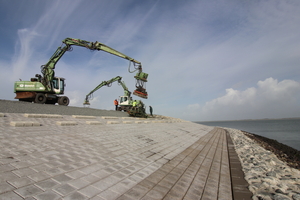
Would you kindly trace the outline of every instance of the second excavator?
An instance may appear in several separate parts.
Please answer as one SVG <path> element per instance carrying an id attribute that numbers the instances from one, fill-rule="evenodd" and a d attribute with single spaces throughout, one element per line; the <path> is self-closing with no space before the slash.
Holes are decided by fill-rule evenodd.
<path id="1" fill-rule="evenodd" d="M 119 103 L 118 110 L 121 111 L 128 112 L 130 116 L 143 117 L 147 117 L 147 115 L 145 111 L 145 107 L 144 103 L 140 100 L 133 100 L 131 96 L 131 93 L 126 86 L 124 82 L 123 80 L 122 82 L 122 77 L 118 76 L 116 77 L 111 79 L 107 81 L 103 81 L 91 91 L 87 94 L 83 104 L 85 106 L 90 104 L 89 100 L 92 98 L 94 92 L 95 92 L 104 86 L 106 86 L 110 87 L 112 83 L 117 81 L 123 88 L 124 92 L 124 96 L 120 96 L 119 99 Z M 135 105 L 135 106 L 132 105 L 136 104 Z"/>

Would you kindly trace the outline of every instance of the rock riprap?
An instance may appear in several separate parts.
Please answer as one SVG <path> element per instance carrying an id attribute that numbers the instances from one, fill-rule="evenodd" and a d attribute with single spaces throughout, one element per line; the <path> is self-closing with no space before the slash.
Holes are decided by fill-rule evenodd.
<path id="1" fill-rule="evenodd" d="M 279 160 L 276 155 L 271 152 L 266 150 L 262 147 L 256 142 L 245 135 L 240 130 L 225 128 L 230 134 L 234 144 L 237 153 L 241 162 L 245 176 L 246 181 L 249 183 L 249 189 L 253 194 L 253 199 L 258 200 L 269 200 L 273 199 L 278 200 L 300 200 L 300 171 L 296 169 L 290 167 L 285 163 Z"/>

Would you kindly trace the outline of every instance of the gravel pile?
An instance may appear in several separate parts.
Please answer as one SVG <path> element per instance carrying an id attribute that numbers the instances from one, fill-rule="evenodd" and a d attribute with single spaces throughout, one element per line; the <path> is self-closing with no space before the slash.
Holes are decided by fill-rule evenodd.
<path id="1" fill-rule="evenodd" d="M 57 105 L 44 104 L 40 104 L 18 101 L 0 100 L 0 112 L 3 113 L 27 113 L 46 114 L 50 114 L 71 115 L 77 115 L 98 116 L 108 116 L 125 117 L 129 117 L 128 113 L 119 111 L 109 110 L 103 110 L 84 107 L 61 106 Z"/>

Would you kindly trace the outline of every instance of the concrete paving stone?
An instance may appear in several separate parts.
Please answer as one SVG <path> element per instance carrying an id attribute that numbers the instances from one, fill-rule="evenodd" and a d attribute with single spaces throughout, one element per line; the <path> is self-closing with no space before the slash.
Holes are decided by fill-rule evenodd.
<path id="1" fill-rule="evenodd" d="M 65 172 L 63 169 L 54 167 L 46 170 L 45 171 L 46 173 L 51 176 L 55 176 L 61 174 Z"/>
<path id="2" fill-rule="evenodd" d="M 37 200 L 57 200 L 61 199 L 61 196 L 55 192 L 50 190 L 47 190 L 37 195 L 34 195 L 34 198 Z"/>
<path id="3" fill-rule="evenodd" d="M 69 181 L 74 179 L 64 174 L 61 174 L 59 175 L 51 178 L 60 183 L 64 183 Z"/>
<path id="4" fill-rule="evenodd" d="M 109 189 L 106 190 L 102 192 L 97 196 L 99 196 L 106 200 L 110 200 L 115 199 L 120 196 L 120 194 L 113 191 Z"/>
<path id="5" fill-rule="evenodd" d="M 153 192 L 147 192 L 142 198 L 154 199 L 158 195 L 163 196 L 167 199 L 172 196 L 174 200 L 179 197 L 174 191 L 175 187 L 183 188 L 187 199 L 199 194 L 195 191 L 205 187 L 208 178 L 215 178 L 213 173 L 209 177 L 207 172 L 220 174 L 219 194 L 223 194 L 228 188 L 229 169 L 228 160 L 222 158 L 228 156 L 228 152 L 225 151 L 223 137 L 215 130 L 209 133 L 213 128 L 191 123 L 185 124 L 178 122 L 170 124 L 165 120 L 161 120 L 165 123 L 145 124 L 145 120 L 129 119 L 123 119 L 134 123 L 125 125 L 121 118 L 113 119 L 120 124 L 109 125 L 105 119 L 100 119 L 104 126 L 91 126 L 84 120 L 70 116 L 63 116 L 64 121 L 75 121 L 79 126 L 56 126 L 57 118 L 39 118 L 31 120 L 41 123 L 44 127 L 27 127 L 21 131 L 16 127 L 10 127 L 10 121 L 24 121 L 24 115 L 12 120 L 7 120 L 6 124 L 8 131 L 2 131 L 3 124 L 0 123 L 0 145 L 5 144 L 5 150 L 0 152 L 0 169 L 7 170 L 10 166 L 17 170 L 17 174 L 29 180 L 23 187 L 32 185 L 45 190 L 37 184 L 50 179 L 56 184 L 47 190 L 52 192 L 53 198 L 60 196 L 57 187 L 61 190 L 60 195 L 66 195 L 64 199 L 73 199 L 77 197 L 81 199 L 104 199 L 111 194 L 117 194 L 116 198 L 123 199 L 120 197 L 129 198 L 127 192 L 132 189 L 133 191 L 140 187 Z M 10 181 L 14 180 L 17 176 L 9 171 L 10 175 L 3 176 L 0 170 L 0 180 L 7 179 L 9 185 L 13 185 Z M 84 188 L 94 188 L 106 195 L 83 193 L 79 190 L 85 191 Z M 1 159 L 1 154 L 14 157 L 18 159 Z M 140 121 L 144 123 L 139 125 L 139 132 L 137 132 L 135 121 Z M 30 168 L 37 173 L 30 174 L 30 170 L 21 170 L 24 168 Z M 33 196 L 37 200 L 39 194 L 41 199 L 44 192 Z M 74 180 L 64 180 L 66 176 Z M 214 159 L 221 159 L 221 161 L 214 161 Z M 61 177 L 60 181 L 54 178 Z M 184 198 L 183 194 L 179 198 Z"/>
<path id="6" fill-rule="evenodd" d="M 194 197 L 195 196 L 199 199 L 200 196 L 201 198 L 203 191 L 204 186 L 201 190 L 201 187 L 194 185 L 190 187 L 187 192 L 186 195 Z"/>
<path id="7" fill-rule="evenodd" d="M 91 174 L 87 175 L 81 178 L 82 179 L 88 182 L 93 183 L 99 180 L 99 178 L 98 177 Z"/>
<path id="8" fill-rule="evenodd" d="M 164 197 L 164 199 L 167 199 L 174 200 L 172 199 L 176 200 L 183 199 L 184 195 L 181 191 L 184 191 L 182 190 L 180 191 L 173 189 L 169 191 Z"/>
<path id="9" fill-rule="evenodd" d="M 123 121 L 123 124 L 132 124 L 134 122 L 132 121 Z"/>
<path id="10" fill-rule="evenodd" d="M 80 171 L 86 174 L 90 174 L 94 172 L 99 170 L 101 167 L 102 166 L 97 164 L 93 164 L 88 166 L 87 166 L 80 169 Z"/>
<path id="11" fill-rule="evenodd" d="M 106 190 L 107 189 L 120 181 L 121 180 L 113 176 L 109 176 L 97 182 L 92 184 L 95 188 L 96 187 L 102 191 Z"/>
<path id="12" fill-rule="evenodd" d="M 129 189 L 136 185 L 137 183 L 132 180 L 131 180 L 128 178 L 124 179 L 123 180 L 119 182 L 121 184 Z"/>
<path id="13" fill-rule="evenodd" d="M 89 199 L 89 198 L 82 194 L 76 191 L 77 192 L 74 192 L 68 195 L 63 198 L 65 200 L 85 200 Z"/>
<path id="14" fill-rule="evenodd" d="M 29 121 L 11 121 L 10 124 L 11 126 L 18 127 L 22 127 L 37 126 L 41 126 L 41 124 L 37 122 Z"/>
<path id="15" fill-rule="evenodd" d="M 103 122 L 97 121 L 86 121 L 86 124 L 93 125 L 103 125 Z"/>
<path id="16" fill-rule="evenodd" d="M 36 186 L 44 190 L 44 191 L 49 190 L 60 185 L 61 184 L 56 181 L 52 179 L 46 179 L 46 180 L 38 182 L 39 183 L 35 183 Z"/>
<path id="17" fill-rule="evenodd" d="M 79 170 L 76 170 L 66 173 L 66 175 L 74 179 L 77 179 L 86 175 L 86 174 L 82 172 Z"/>
<path id="18" fill-rule="evenodd" d="M 97 117 L 96 116 L 92 116 L 78 115 L 72 115 L 73 118 L 82 119 L 96 119 Z"/>
<path id="19" fill-rule="evenodd" d="M 139 182 L 137 186 L 141 186 L 148 189 L 149 190 L 153 188 L 156 184 L 146 179 L 142 180 L 141 182 Z"/>
<path id="20" fill-rule="evenodd" d="M 199 195 L 191 194 L 193 193 L 188 193 L 184 196 L 183 200 L 199 200 Z M 229 199 L 231 199 L 230 197 Z"/>
<path id="21" fill-rule="evenodd" d="M 0 194 L 0 200 L 22 200 L 25 198 L 23 198 L 17 194 L 13 192 L 5 192 L 7 193 Z"/>
<path id="22" fill-rule="evenodd" d="M 18 176 L 18 177 L 22 177 L 31 175 L 36 173 L 36 171 L 30 168 L 24 168 L 20 169 L 14 170 L 12 172 Z"/>
<path id="23" fill-rule="evenodd" d="M 14 190 L 16 188 L 12 186 L 6 182 L 0 182 L 0 194 L 3 193 Z"/>
<path id="24" fill-rule="evenodd" d="M 9 157 L 5 157 L 0 160 L 0 162 L 2 165 L 5 164 L 12 164 L 10 165 L 14 166 L 18 163 L 15 163 L 19 161 L 17 160 L 12 156 L 7 156 Z"/>
<path id="25" fill-rule="evenodd" d="M 43 172 L 38 172 L 33 174 L 32 174 L 28 176 L 26 176 L 35 182 L 38 182 L 49 178 L 50 176 L 47 174 Z"/>
<path id="26" fill-rule="evenodd" d="M 111 167 L 108 167 L 103 170 L 110 174 L 115 173 L 113 172 L 119 171 Z"/>
<path id="27" fill-rule="evenodd" d="M 126 196 L 133 199 L 140 199 L 149 192 L 149 188 L 145 187 L 141 185 L 139 185 L 126 192 L 125 196 Z M 122 195 L 121 197 L 118 199 L 122 199 Z"/>
<path id="28" fill-rule="evenodd" d="M 100 118 L 105 119 L 119 119 L 119 117 L 107 116 L 103 116 Z"/>
<path id="29" fill-rule="evenodd" d="M 78 189 L 83 188 L 91 184 L 91 183 L 80 178 L 79 179 L 75 179 L 68 182 L 68 184 L 69 184 L 74 187 Z"/>
<path id="30" fill-rule="evenodd" d="M 99 196 L 95 196 L 89 199 L 90 200 L 105 200 L 105 199 Z"/>
<path id="31" fill-rule="evenodd" d="M 152 197 L 154 199 L 163 199 L 164 195 L 165 197 L 166 192 L 159 190 L 159 191 L 154 189 L 152 190 L 151 190 L 145 195 L 144 199 L 146 199 L 148 197 Z"/>
<path id="32" fill-rule="evenodd" d="M 44 191 L 34 185 L 30 185 L 25 187 L 24 187 L 14 190 L 14 192 L 18 194 L 24 198 L 31 197 L 35 195 L 39 194 Z"/>
<path id="33" fill-rule="evenodd" d="M 75 121 L 57 121 L 56 124 L 62 126 L 74 126 L 79 124 Z"/>
<path id="34" fill-rule="evenodd" d="M 92 175 L 96 176 L 100 179 L 106 177 L 110 175 L 110 173 L 103 169 L 102 169 L 100 170 L 99 170 L 95 172 L 92 173 Z"/>
<path id="35" fill-rule="evenodd" d="M 126 186 L 121 182 L 120 182 L 116 184 L 111 187 L 110 186 L 110 190 L 111 190 L 121 195 L 122 194 L 128 191 L 129 189 L 130 188 Z"/>
<path id="36" fill-rule="evenodd" d="M 7 182 L 17 188 L 18 188 L 29 185 L 34 183 L 34 181 L 26 177 L 23 177 L 19 178 L 7 180 Z"/>
<path id="37" fill-rule="evenodd" d="M 120 173 L 121 173 L 126 176 L 131 174 L 132 172 L 126 168 L 121 170 L 120 169 Z"/>
<path id="38" fill-rule="evenodd" d="M 0 173 L 0 182 L 9 180 L 18 179 L 19 177 L 11 172 L 2 172 L 4 173 Z"/>
<path id="39" fill-rule="evenodd" d="M 24 117 L 31 118 L 63 118 L 63 117 L 62 115 L 50 114 L 24 114 Z"/>
<path id="40" fill-rule="evenodd" d="M 97 189 L 97 188 L 90 185 L 86 187 L 79 190 L 77 191 L 80 193 L 90 198 L 95 196 L 101 193 L 101 191 Z"/>
<path id="41" fill-rule="evenodd" d="M 110 124 L 120 124 L 120 122 L 118 121 L 108 121 L 105 123 Z"/>
<path id="42" fill-rule="evenodd" d="M 63 184 L 57 187 L 53 188 L 53 192 L 54 191 L 63 196 L 65 196 L 77 190 L 76 188 L 68 184 Z"/>
<path id="43" fill-rule="evenodd" d="M 169 189 L 169 190 L 174 186 L 174 182 L 172 182 L 168 181 L 164 179 L 162 180 L 156 185 L 161 186 L 162 186 Z"/>
<path id="44" fill-rule="evenodd" d="M 74 166 L 70 164 L 68 164 L 60 166 L 61 169 L 67 172 L 70 171 L 74 170 L 76 168 Z M 71 163 L 71 162 L 72 161 L 68 162 Z"/>
<path id="45" fill-rule="evenodd" d="M 133 174 L 128 177 L 128 178 L 133 181 L 137 183 L 143 180 L 143 178 L 139 176 L 135 175 L 137 174 Z"/>
<path id="46" fill-rule="evenodd" d="M 10 164 L 3 164 L 5 165 L 0 165 L 0 173 L 14 170 L 17 168 L 15 167 Z"/>
<path id="47" fill-rule="evenodd" d="M 48 170 L 50 170 L 52 167 L 44 163 L 42 164 L 41 164 L 34 166 L 29 167 L 33 169 L 36 170 L 34 171 L 40 172 Z"/>

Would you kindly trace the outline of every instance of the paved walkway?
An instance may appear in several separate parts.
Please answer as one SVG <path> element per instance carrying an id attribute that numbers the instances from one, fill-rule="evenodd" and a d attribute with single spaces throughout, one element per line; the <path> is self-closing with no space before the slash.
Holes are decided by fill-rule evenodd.
<path id="1" fill-rule="evenodd" d="M 233 199 L 231 175 L 226 134 L 225 130 L 184 121 L 177 119 L 143 119 L 108 117 L 49 115 L 0 113 L 0 199 L 34 199 L 38 200 L 57 199 L 98 199 L 102 200 L 123 199 Z"/>

